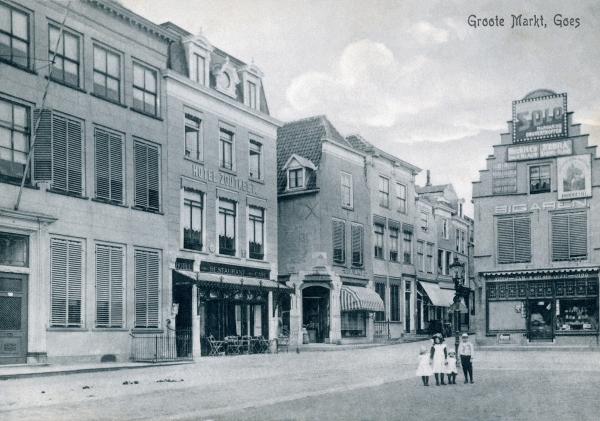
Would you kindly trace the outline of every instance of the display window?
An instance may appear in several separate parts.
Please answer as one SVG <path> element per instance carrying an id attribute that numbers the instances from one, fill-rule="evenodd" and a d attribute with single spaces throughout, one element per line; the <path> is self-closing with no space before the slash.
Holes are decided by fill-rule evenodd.
<path id="1" fill-rule="evenodd" d="M 342 337 L 348 338 L 349 337 L 366 337 L 366 322 L 368 317 L 367 312 L 359 311 L 352 311 L 350 312 L 341 312 L 341 331 Z"/>
<path id="2" fill-rule="evenodd" d="M 598 306 L 596 298 L 583 298 L 579 299 L 556 299 L 556 332 L 573 332 L 598 331 Z"/>

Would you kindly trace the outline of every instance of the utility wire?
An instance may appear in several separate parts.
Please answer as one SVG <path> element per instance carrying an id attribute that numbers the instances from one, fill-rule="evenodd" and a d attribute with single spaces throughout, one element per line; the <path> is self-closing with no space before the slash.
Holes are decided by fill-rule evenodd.
<path id="1" fill-rule="evenodd" d="M 30 149 L 28 154 L 25 168 L 20 185 L 17 198 L 14 209 L 18 211 L 26 177 L 27 177 L 31 163 L 31 158 L 33 154 L 39 126 L 43 110 L 45 105 L 54 67 L 49 64 L 49 72 L 40 106 L 40 111 L 34 123 L 34 128 L 30 145 Z M 72 1 L 69 1 L 66 6 L 65 15 L 60 26 L 58 37 L 52 58 L 49 62 L 54 65 L 61 39 L 63 35 L 65 23 L 68 15 L 70 6 Z M 31 178 L 33 179 L 33 174 Z"/>

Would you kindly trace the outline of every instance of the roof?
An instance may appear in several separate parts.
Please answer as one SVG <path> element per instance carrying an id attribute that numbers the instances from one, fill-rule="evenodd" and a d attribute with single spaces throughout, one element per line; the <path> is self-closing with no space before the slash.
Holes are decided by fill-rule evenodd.
<path id="1" fill-rule="evenodd" d="M 414 174 L 420 173 L 421 168 L 407 162 L 375 146 L 358 134 L 354 134 L 346 137 L 346 139 L 356 150 L 374 155 L 379 155 L 395 163 L 403 166 Z"/>
<path id="2" fill-rule="evenodd" d="M 418 194 L 432 193 L 441 193 L 445 191 L 448 186 L 450 186 L 450 184 L 444 184 L 440 185 L 432 185 L 420 187 L 416 187 L 416 190 Z"/>
<path id="3" fill-rule="evenodd" d="M 303 157 L 293 153 L 282 168 L 282 170 L 287 170 L 288 168 L 290 163 L 294 160 L 295 160 L 302 166 L 309 169 L 316 170 L 316 168 L 314 164 L 309 160 Z"/>
<path id="4" fill-rule="evenodd" d="M 291 156 L 295 154 L 308 160 L 318 168 L 321 159 L 322 149 L 322 142 L 325 140 L 340 144 L 341 146 L 354 149 L 350 143 L 344 138 L 324 115 L 318 115 L 299 120 L 286 123 L 278 129 L 277 140 L 277 158 L 278 180 L 278 191 L 284 191 L 286 183 L 286 175 L 283 168 Z M 314 174 L 308 181 L 307 187 L 311 187 L 311 183 L 315 183 Z"/>

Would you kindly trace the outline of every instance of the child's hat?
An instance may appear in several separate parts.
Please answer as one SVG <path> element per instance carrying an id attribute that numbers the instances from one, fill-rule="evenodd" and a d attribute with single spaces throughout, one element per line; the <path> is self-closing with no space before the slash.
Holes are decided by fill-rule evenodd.
<path id="1" fill-rule="evenodd" d="M 468 338 L 468 334 L 467 333 L 463 333 L 462 336 L 462 338 Z"/>

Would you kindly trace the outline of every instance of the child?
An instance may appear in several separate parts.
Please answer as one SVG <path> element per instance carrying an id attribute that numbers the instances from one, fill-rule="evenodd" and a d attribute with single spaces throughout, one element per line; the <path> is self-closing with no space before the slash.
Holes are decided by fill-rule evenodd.
<path id="1" fill-rule="evenodd" d="M 445 367 L 445 371 L 448 377 L 448 383 L 451 384 L 456 384 L 457 368 L 457 362 L 455 352 L 455 351 L 450 350 L 448 354 L 447 362 Z"/>
<path id="2" fill-rule="evenodd" d="M 462 340 L 459 346 L 459 352 L 461 364 L 462 365 L 465 379 L 464 382 L 465 384 L 469 382 L 469 376 L 470 378 L 470 383 L 473 384 L 473 372 L 472 363 L 474 356 L 474 348 L 473 344 L 469 341 L 469 337 L 467 333 L 462 333 Z"/>
<path id="3" fill-rule="evenodd" d="M 432 368 L 431 368 L 429 355 L 427 355 L 427 350 L 425 346 L 421 346 L 419 354 L 419 362 L 418 367 L 416 371 L 416 375 L 421 377 L 424 386 L 429 386 L 428 381 L 429 383 L 429 378 L 432 374 Z"/>
<path id="4" fill-rule="evenodd" d="M 447 349 L 442 335 L 438 333 L 433 336 L 434 344 L 431 348 L 430 354 L 430 358 L 432 362 L 432 366 L 433 371 L 436 381 L 436 385 L 445 385 L 444 379 L 445 363 L 447 360 Z M 441 383 L 439 382 L 441 377 Z"/>

